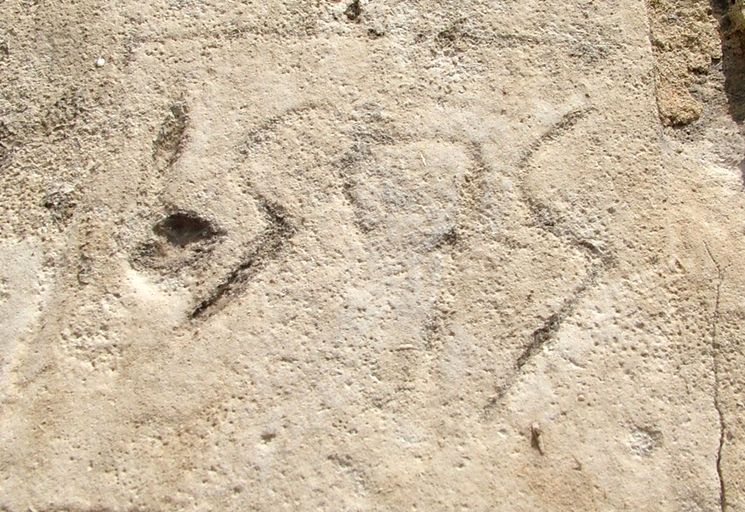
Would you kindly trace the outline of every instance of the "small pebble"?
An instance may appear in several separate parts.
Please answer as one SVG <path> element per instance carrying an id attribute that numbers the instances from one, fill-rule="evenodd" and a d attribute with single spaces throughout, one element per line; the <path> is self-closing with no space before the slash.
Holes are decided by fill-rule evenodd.
<path id="1" fill-rule="evenodd" d="M 95 63 L 96 67 L 102 67 L 106 64 L 106 60 L 102 57 L 99 57 L 96 61 Z"/>

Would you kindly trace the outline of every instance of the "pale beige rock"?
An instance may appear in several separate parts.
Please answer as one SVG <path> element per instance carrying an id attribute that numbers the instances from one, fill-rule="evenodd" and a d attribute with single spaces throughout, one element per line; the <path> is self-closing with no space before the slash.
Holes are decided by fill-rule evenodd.
<path id="1" fill-rule="evenodd" d="M 36 2 L 5 0 L 0 11 L 0 169 L 2 201 L 0 308 L 5 318 L 0 359 L 0 511 L 285 510 L 745 511 L 743 332 L 745 297 L 742 99 L 733 37 L 716 31 L 722 8 L 690 0 L 691 25 L 664 24 L 667 2 L 619 2 L 283 1 Z M 684 77 L 697 62 L 706 68 L 705 76 Z M 666 93 L 693 98 L 679 105 L 664 98 Z M 655 37 L 676 43 L 655 51 Z M 106 66 L 91 66 L 104 54 Z"/>

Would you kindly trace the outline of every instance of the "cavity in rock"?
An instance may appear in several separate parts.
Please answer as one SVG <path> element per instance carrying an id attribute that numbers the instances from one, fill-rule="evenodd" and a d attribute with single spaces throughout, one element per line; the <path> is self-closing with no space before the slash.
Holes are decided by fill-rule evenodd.
<path id="1" fill-rule="evenodd" d="M 189 244 L 207 240 L 217 235 L 217 231 L 208 220 L 202 218 L 195 214 L 187 212 L 177 212 L 169 215 L 157 223 L 153 228 L 154 233 L 164 238 L 173 245 L 183 247 Z"/>

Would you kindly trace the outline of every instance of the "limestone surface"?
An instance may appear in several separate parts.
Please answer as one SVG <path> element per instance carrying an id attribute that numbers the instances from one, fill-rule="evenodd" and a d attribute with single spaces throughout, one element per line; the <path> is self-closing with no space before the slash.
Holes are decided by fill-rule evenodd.
<path id="1" fill-rule="evenodd" d="M 557 3 L 502 0 L 0 0 L 0 480 L 1 512 L 259 511 L 745 511 L 745 62 L 741 33 L 726 0 L 565 0 Z"/>

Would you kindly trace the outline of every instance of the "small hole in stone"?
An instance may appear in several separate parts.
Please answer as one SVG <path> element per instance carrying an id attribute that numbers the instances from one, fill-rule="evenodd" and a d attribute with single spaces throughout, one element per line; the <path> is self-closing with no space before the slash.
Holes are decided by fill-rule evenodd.
<path id="1" fill-rule="evenodd" d="M 355 0 L 350 3 L 344 13 L 350 21 L 357 21 L 362 13 L 362 8 L 359 0 Z"/>
<path id="2" fill-rule="evenodd" d="M 261 434 L 261 438 L 263 443 L 268 443 L 272 441 L 276 438 L 276 433 L 271 431 L 266 431 Z"/>
<path id="3" fill-rule="evenodd" d="M 169 215 L 154 226 L 153 231 L 158 235 L 165 238 L 173 245 L 182 247 L 192 243 L 198 242 L 212 238 L 218 234 L 209 221 L 200 217 L 196 214 L 185 212 L 177 212 Z"/>
<path id="4" fill-rule="evenodd" d="M 384 36 L 385 34 L 384 30 L 377 28 L 370 28 L 369 27 L 368 32 L 369 37 L 376 39 Z"/>

